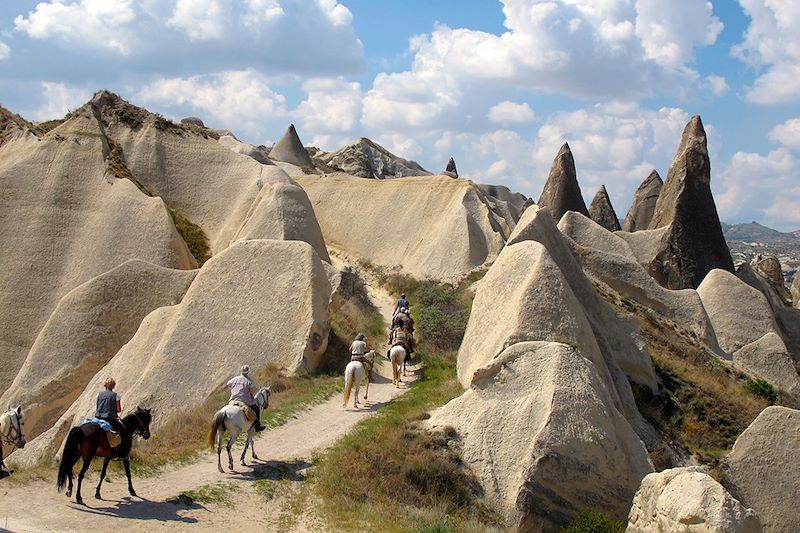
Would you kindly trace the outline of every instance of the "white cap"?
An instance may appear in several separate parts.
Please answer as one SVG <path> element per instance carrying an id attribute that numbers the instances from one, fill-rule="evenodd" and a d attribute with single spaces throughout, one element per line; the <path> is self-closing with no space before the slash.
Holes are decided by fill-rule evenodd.
<path id="1" fill-rule="evenodd" d="M 248 365 L 243 365 L 241 368 L 241 373 L 242 375 L 246 375 L 248 374 L 250 369 Z"/>

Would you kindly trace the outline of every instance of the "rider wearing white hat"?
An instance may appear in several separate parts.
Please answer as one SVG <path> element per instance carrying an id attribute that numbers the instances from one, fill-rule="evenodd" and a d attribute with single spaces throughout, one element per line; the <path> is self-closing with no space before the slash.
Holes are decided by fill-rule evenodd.
<path id="1" fill-rule="evenodd" d="M 254 428 L 256 432 L 264 431 L 265 427 L 261 424 L 260 415 L 260 408 L 254 397 L 255 392 L 255 387 L 252 380 L 248 376 L 250 371 L 249 366 L 245 364 L 241 368 L 241 374 L 228 381 L 227 385 L 231 390 L 230 401 L 238 400 L 247 405 L 255 412 L 256 418 Z"/>

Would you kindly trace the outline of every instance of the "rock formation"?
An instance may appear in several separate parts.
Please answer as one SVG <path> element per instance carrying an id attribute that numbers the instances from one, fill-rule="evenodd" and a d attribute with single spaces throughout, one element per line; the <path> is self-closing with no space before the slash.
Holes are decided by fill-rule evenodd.
<path id="1" fill-rule="evenodd" d="M 664 286 L 671 289 L 696 288 L 711 269 L 719 268 L 733 273 L 733 263 L 720 224 L 710 186 L 710 164 L 707 151 L 706 136 L 700 117 L 695 115 L 685 127 L 679 148 L 669 170 L 666 182 L 659 196 L 649 228 L 653 229 L 670 226 L 660 244 L 660 249 L 650 264 L 650 273 Z"/>
<path id="2" fill-rule="evenodd" d="M 453 178 L 457 178 L 459 177 L 455 162 L 453 158 L 451 157 L 448 162 L 445 170 L 442 174 Z"/>
<path id="3" fill-rule="evenodd" d="M 800 379 L 786 347 L 780 337 L 779 329 L 767 300 L 759 291 L 749 286 L 731 273 L 715 268 L 706 277 L 697 290 L 714 327 L 720 345 L 730 356 L 736 364 L 751 373 L 770 382 L 795 397 L 800 397 Z"/>
<path id="4" fill-rule="evenodd" d="M 513 223 L 504 223 L 500 214 L 494 212 L 479 190 L 469 181 L 433 176 L 410 177 L 399 180 L 367 180 L 341 174 L 323 176 L 298 176 L 297 180 L 305 190 L 311 200 L 327 245 L 336 248 L 357 259 L 364 259 L 387 268 L 401 267 L 403 271 L 420 278 L 429 277 L 442 280 L 457 280 L 477 267 L 490 263 L 502 249 L 506 236 L 504 227 L 513 227 Z"/>
<path id="5" fill-rule="evenodd" d="M 218 140 L 221 145 L 236 153 L 242 154 L 252 158 L 260 163 L 264 165 L 275 165 L 269 158 L 267 149 L 262 146 L 257 146 L 239 141 L 234 135 L 228 133 L 220 136 Z"/>
<path id="6" fill-rule="evenodd" d="M 552 167 L 537 204 L 548 209 L 556 224 L 566 212 L 571 210 L 589 216 L 588 210 L 585 205 L 577 179 L 574 160 L 569 145 L 565 142 L 554 159 Z"/>
<path id="7" fill-rule="evenodd" d="M 138 260 L 130 260 L 107 272 L 93 278 L 72 290 L 63 297 L 39 334 L 15 380 L 0 400 L 1 405 L 25 405 L 26 438 L 32 439 L 53 425 L 84 389 L 92 377 L 132 338 L 144 317 L 156 308 L 178 304 L 196 275 L 196 270 L 177 270 L 164 268 Z"/>
<path id="8" fill-rule="evenodd" d="M 784 305 L 791 305 L 792 297 L 790 292 L 785 285 L 781 263 L 775 256 L 763 256 L 758 253 L 751 263 L 753 267 L 760 275 L 766 279 Z"/>
<path id="9" fill-rule="evenodd" d="M 145 317 L 134 336 L 90 381 L 79 397 L 53 427 L 16 454 L 15 460 L 25 463 L 37 460 L 55 452 L 69 426 L 94 409 L 96 395 L 107 375 L 117 379 L 117 389 L 128 405 L 152 407 L 160 414 L 150 427 L 156 431 L 176 415 L 201 405 L 210 394 L 237 372 L 242 363 L 248 363 L 255 373 L 271 363 L 291 371 L 301 369 L 313 371 L 322 363 L 320 358 L 326 348 L 330 324 L 329 309 L 331 287 L 325 266 L 311 246 L 303 242 L 264 240 L 248 240 L 235 243 L 206 263 L 179 304 L 155 310 Z M 180 376 L 165 387 L 164 376 Z"/>
<path id="10" fill-rule="evenodd" d="M 800 450 L 797 444 L 800 437 L 800 411 L 778 406 L 772 406 L 766 408 L 737 439 L 731 451 L 722 463 L 729 490 L 742 503 L 756 512 L 766 533 L 778 532 L 787 533 L 797 531 L 800 503 Z"/>
<path id="11" fill-rule="evenodd" d="M 0 246 L 3 256 L 0 283 L 4 288 L 0 297 L 0 390 L 5 390 L 12 382 L 39 333 L 58 303 L 70 290 L 130 259 L 138 258 L 160 266 L 186 269 L 195 267 L 196 263 L 176 229 L 169 212 L 162 199 L 146 196 L 123 172 L 124 166 L 113 149 L 106 127 L 93 111 L 93 105 L 89 104 L 41 138 L 30 134 L 14 136 L 0 148 L 0 182 L 4 186 L 0 202 Z"/>
<path id="12" fill-rule="evenodd" d="M 202 128 L 206 128 L 204 123 L 200 118 L 191 116 L 193 117 L 186 117 L 180 120 L 180 123 L 186 125 L 186 124 L 191 125 L 197 126 Z"/>
<path id="13" fill-rule="evenodd" d="M 661 472 L 648 474 L 644 479 L 633 501 L 626 533 L 651 533 L 677 531 L 700 531 L 736 533 L 761 533 L 761 525 L 754 511 L 747 508 L 734 498 L 716 481 L 699 467 L 672 468 Z"/>
<path id="14" fill-rule="evenodd" d="M 318 156 L 327 164 L 333 168 L 357 177 L 382 179 L 413 176 L 423 176 L 431 174 L 414 161 L 407 160 L 393 154 L 381 146 L 367 138 L 362 138 L 357 141 L 334 152 Z"/>
<path id="15" fill-rule="evenodd" d="M 461 437 L 463 461 L 476 473 L 488 497 L 498 505 L 512 527 L 524 531 L 550 531 L 566 524 L 579 511 L 588 506 L 598 506 L 618 518 L 626 517 L 630 502 L 642 478 L 653 470 L 643 444 L 617 409 L 595 365 L 574 346 L 557 342 L 512 342 L 488 364 L 477 371 L 472 388 L 434 413 L 428 423 L 433 427 L 453 426 Z M 551 262 L 543 246 L 533 241 L 512 246 L 515 254 L 542 262 Z M 550 267 L 540 264 L 533 268 L 557 269 L 553 263 Z"/>
<path id="16" fill-rule="evenodd" d="M 605 186 L 602 184 L 590 205 L 589 210 L 590 218 L 598 224 L 609 231 L 617 231 L 621 230 L 618 218 L 608 196 Z"/>
<path id="17" fill-rule="evenodd" d="M 300 167 L 313 167 L 313 163 L 300 140 L 295 128 L 291 123 L 287 130 L 283 136 L 268 153 L 271 160 L 287 163 Z"/>
<path id="18" fill-rule="evenodd" d="M 625 233 L 611 233 L 586 217 L 575 212 L 567 212 L 558 225 L 559 230 L 568 237 L 576 256 L 589 276 L 614 290 L 693 332 L 710 350 L 722 356 L 713 327 L 699 296 L 694 289 L 669 290 L 662 287 L 652 279 L 643 266 L 638 263 L 631 247 L 622 237 Z"/>
<path id="19" fill-rule="evenodd" d="M 513 231 L 513 227 L 520 218 L 527 207 L 533 205 L 533 201 L 520 193 L 512 192 L 508 187 L 500 185 L 495 185 L 477 184 L 478 189 L 492 201 L 494 202 L 497 211 L 503 213 L 503 218 L 515 222 L 511 227 Z"/>
<path id="20" fill-rule="evenodd" d="M 792 297 L 793 305 L 796 308 L 800 308 L 800 276 L 796 272 L 790 289 Z"/>
<path id="21" fill-rule="evenodd" d="M 657 171 L 653 170 L 650 174 L 639 186 L 635 192 L 633 202 L 626 216 L 623 226 L 623 230 L 627 232 L 632 232 L 647 229 L 651 222 L 657 201 L 663 185 L 663 181 Z"/>

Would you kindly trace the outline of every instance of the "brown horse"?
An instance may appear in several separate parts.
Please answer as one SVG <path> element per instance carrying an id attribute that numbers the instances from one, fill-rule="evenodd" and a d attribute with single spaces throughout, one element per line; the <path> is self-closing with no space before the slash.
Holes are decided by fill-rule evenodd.
<path id="1" fill-rule="evenodd" d="M 137 407 L 136 411 L 123 418 L 121 422 L 115 421 L 111 423 L 114 430 L 119 432 L 122 440 L 121 444 L 112 448 L 109 443 L 106 432 L 96 424 L 86 424 L 91 427 L 85 431 L 83 426 L 72 427 L 67 437 L 58 473 L 57 487 L 60 493 L 68 479 L 67 497 L 71 496 L 73 488 L 73 468 L 79 458 L 83 458 L 83 464 L 78 476 L 76 502 L 82 505 L 81 488 L 82 480 L 92 461 L 95 456 L 104 457 L 100 480 L 96 489 L 95 498 L 101 499 L 100 489 L 106 473 L 108 465 L 113 458 L 122 458 L 128 482 L 128 489 L 131 496 L 137 496 L 132 486 L 130 468 L 130 453 L 134 437 L 136 433 L 146 440 L 150 437 L 149 425 L 151 421 L 151 410 Z"/>

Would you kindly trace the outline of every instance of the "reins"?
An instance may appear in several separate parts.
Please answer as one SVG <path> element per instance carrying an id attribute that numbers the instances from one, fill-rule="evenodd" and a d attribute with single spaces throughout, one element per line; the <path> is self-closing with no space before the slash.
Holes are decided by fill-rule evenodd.
<path id="1" fill-rule="evenodd" d="M 7 444 L 18 448 L 22 448 L 23 433 L 22 435 L 21 425 L 19 417 L 15 411 L 10 411 L 6 413 L 9 419 L 12 419 L 12 412 L 15 422 L 10 422 L 9 425 L 8 434 L 3 433 L 2 438 Z"/>

